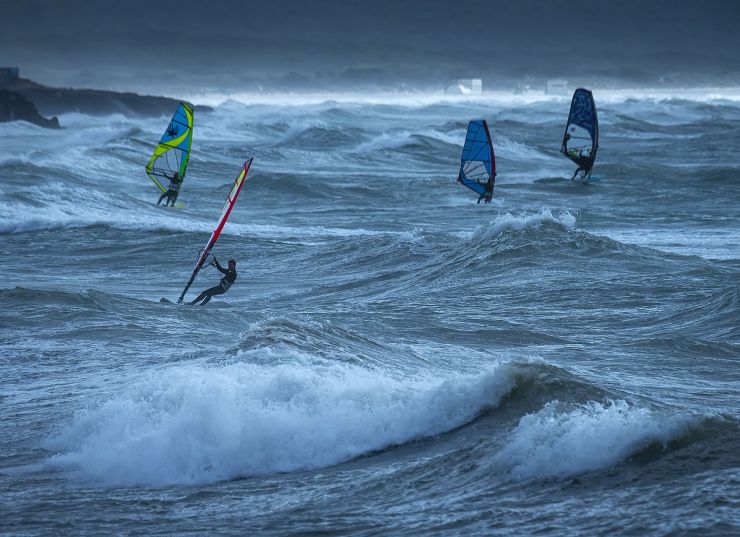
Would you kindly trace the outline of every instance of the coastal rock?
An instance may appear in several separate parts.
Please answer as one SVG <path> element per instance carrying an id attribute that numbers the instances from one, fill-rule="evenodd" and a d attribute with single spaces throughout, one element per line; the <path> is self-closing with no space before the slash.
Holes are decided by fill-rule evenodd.
<path id="1" fill-rule="evenodd" d="M 141 95 L 134 93 L 102 90 L 47 87 L 27 79 L 19 78 L 4 83 L 0 83 L 0 87 L 24 96 L 35 104 L 41 114 L 56 115 L 73 112 L 91 115 L 101 115 L 120 114 L 130 117 L 155 117 L 171 114 L 172 110 L 179 104 L 180 100 L 165 97 Z M 196 106 L 195 111 L 212 110 L 208 107 Z"/>
<path id="2" fill-rule="evenodd" d="M 42 116 L 37 109 L 34 103 L 19 93 L 5 90 L 0 90 L 0 122 L 6 122 L 19 120 L 26 121 L 45 128 L 60 128 L 59 122 L 57 117 L 52 117 L 50 120 Z"/>

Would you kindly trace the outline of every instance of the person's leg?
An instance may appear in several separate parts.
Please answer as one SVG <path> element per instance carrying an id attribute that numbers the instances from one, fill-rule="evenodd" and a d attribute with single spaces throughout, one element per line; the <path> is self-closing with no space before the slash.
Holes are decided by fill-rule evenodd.
<path id="1" fill-rule="evenodd" d="M 208 303 L 213 296 L 219 295 L 224 293 L 225 292 L 221 287 L 220 285 L 209 289 L 206 291 L 207 295 L 205 299 L 201 305 L 204 305 Z"/>
<path id="2" fill-rule="evenodd" d="M 205 298 L 208 294 L 210 290 L 211 289 L 206 289 L 208 290 L 203 291 L 197 298 L 187 304 L 191 305 L 195 305 L 196 304 Z"/>
<path id="3" fill-rule="evenodd" d="M 158 205 L 160 205 L 162 200 L 167 196 L 168 196 L 168 192 L 166 190 L 159 198 L 157 204 Z"/>

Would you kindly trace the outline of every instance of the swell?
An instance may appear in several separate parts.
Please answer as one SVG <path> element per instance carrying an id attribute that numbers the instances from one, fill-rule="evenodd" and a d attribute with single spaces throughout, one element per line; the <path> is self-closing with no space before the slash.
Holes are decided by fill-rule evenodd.
<path id="1" fill-rule="evenodd" d="M 713 464 L 719 467 L 730 467 L 737 462 L 737 456 L 724 444 L 729 441 L 734 446 L 738 446 L 738 421 L 728 416 L 695 414 L 664 408 L 658 409 L 621 399 L 607 400 L 568 404 L 557 400 L 548 402 L 539 411 L 523 415 L 500 449 L 489 458 L 490 464 L 513 480 L 564 478 L 603 472 L 616 466 L 633 465 L 640 467 L 665 466 L 676 453 L 683 462 L 682 467 L 664 471 L 664 475 L 703 471 L 706 467 L 705 457 L 712 452 Z"/>
<path id="2" fill-rule="evenodd" d="M 152 338 L 177 350 L 190 347 L 179 331 L 168 328 L 167 324 L 192 323 L 199 326 L 204 330 L 221 330 L 239 325 L 243 314 L 225 304 L 215 304 L 220 312 L 216 317 L 204 309 L 162 304 L 158 301 L 159 294 L 152 300 L 145 300 L 125 295 L 90 289 L 74 292 L 54 290 L 30 289 L 17 287 L 12 289 L 0 289 L 0 296 L 9 307 L 0 313 L 0 318 L 7 327 L 19 333 L 32 334 L 34 338 L 71 343 L 75 341 L 91 342 L 95 347 L 123 339 L 131 347 L 139 347 L 150 352 Z M 190 342 L 200 340 L 200 332 L 190 335 Z M 111 362 L 119 361 L 119 354 L 113 353 Z"/>
<path id="3" fill-rule="evenodd" d="M 50 464 L 103 484 L 161 486 L 172 483 L 210 482 L 238 477 L 323 468 L 382 449 L 440 433 L 470 421 L 486 406 L 494 405 L 508 389 L 508 378 L 501 379 L 493 372 L 477 377 L 398 379 L 380 372 L 346 365 L 335 365 L 314 369 L 291 364 L 264 366 L 241 363 L 214 368 L 180 366 L 143 380 L 91 411 L 79 413 L 65 429 L 45 444 L 57 455 L 51 455 Z"/>
<path id="4" fill-rule="evenodd" d="M 321 258 L 332 273 L 353 277 L 356 272 L 366 270 L 376 274 L 380 271 L 394 271 L 402 278 L 402 283 L 420 287 L 433 283 L 446 282 L 471 286 L 492 276 L 509 274 L 521 268 L 527 272 L 537 266 L 552 267 L 556 275 L 563 265 L 572 266 L 575 272 L 584 271 L 580 263 L 587 262 L 594 267 L 615 273 L 662 270 L 669 269 L 680 273 L 698 270 L 705 274 L 722 272 L 720 268 L 704 260 L 625 243 L 578 229 L 575 224 L 575 218 L 569 211 L 554 215 L 548 208 L 540 211 L 523 211 L 517 214 L 501 213 L 487 223 L 479 226 L 474 231 L 458 234 L 436 231 L 394 234 L 382 233 L 371 235 L 361 244 L 349 238 L 328 245 L 334 254 L 328 258 L 323 248 L 310 251 L 306 263 L 313 264 Z"/>
<path id="5" fill-rule="evenodd" d="M 740 343 L 724 340 L 701 339 L 682 335 L 680 328 L 677 334 L 663 334 L 652 337 L 638 339 L 631 342 L 629 346 L 640 349 L 651 349 L 661 354 L 669 353 L 673 356 L 691 359 L 698 357 L 705 361 L 710 357 L 722 360 L 729 365 L 740 353 Z M 734 318 L 734 309 L 732 314 Z"/>
<path id="6" fill-rule="evenodd" d="M 242 362 L 209 367 L 181 364 L 150 373 L 112 398 L 79 412 L 45 443 L 50 467 L 62 470 L 71 477 L 107 486 L 164 486 L 177 483 L 202 483 L 275 473 L 314 470 L 369 457 L 363 465 L 373 465 L 373 458 L 381 452 L 386 463 L 400 447 L 398 458 L 438 445 L 477 457 L 479 465 L 508 479 L 560 478 L 596 471 L 636 458 L 649 463 L 671 451 L 737 434 L 738 424 L 733 418 L 693 416 L 643 402 L 606 398 L 604 390 L 555 367 L 542 364 L 503 364 L 474 375 L 400 377 L 384 371 L 337 363 L 320 365 L 296 361 L 265 364 Z"/>

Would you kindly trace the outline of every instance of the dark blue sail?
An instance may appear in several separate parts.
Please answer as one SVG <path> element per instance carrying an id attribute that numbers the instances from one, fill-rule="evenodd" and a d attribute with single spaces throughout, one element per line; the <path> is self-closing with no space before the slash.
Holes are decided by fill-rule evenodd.
<path id="1" fill-rule="evenodd" d="M 462 154 L 460 171 L 457 181 L 481 195 L 485 196 L 486 202 L 490 201 L 495 181 L 495 159 L 492 142 L 486 120 L 475 120 L 469 122 L 467 133 Z"/>
<path id="2" fill-rule="evenodd" d="M 577 164 L 580 171 L 586 175 L 590 174 L 597 153 L 599 134 L 597 112 L 591 91 L 579 87 L 574 93 L 562 144 L 561 152 Z"/>

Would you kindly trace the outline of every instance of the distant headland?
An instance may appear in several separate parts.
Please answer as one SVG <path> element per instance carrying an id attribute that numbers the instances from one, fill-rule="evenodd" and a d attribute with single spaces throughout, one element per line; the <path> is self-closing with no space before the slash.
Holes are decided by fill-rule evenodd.
<path id="1" fill-rule="evenodd" d="M 35 105 L 29 100 L 21 94 L 0 89 L 0 123 L 18 120 L 27 121 L 36 125 L 48 128 L 60 128 L 58 118 L 55 116 L 50 119 L 43 117 L 38 111 Z"/>
<path id="2" fill-rule="evenodd" d="M 164 97 L 140 95 L 136 93 L 86 89 L 60 88 L 49 87 L 21 77 L 19 67 L 1 67 L 0 72 L 0 122 L 18 120 L 23 120 L 46 127 L 59 128 L 57 117 L 45 120 L 44 116 L 56 116 L 64 113 L 77 112 L 90 115 L 108 115 L 117 113 L 131 117 L 155 117 L 172 113 L 179 103 L 176 99 Z M 196 107 L 203 110 L 208 107 Z"/>

